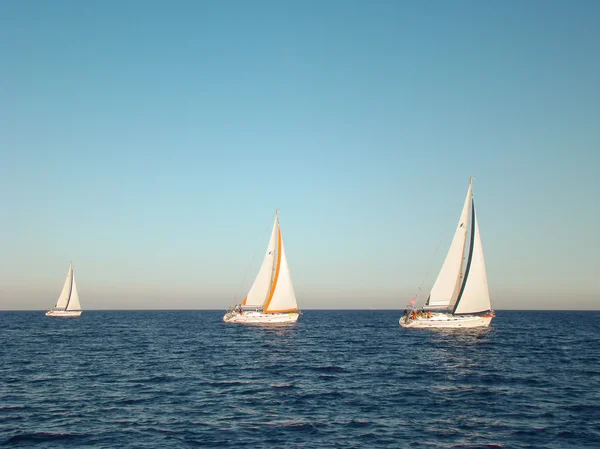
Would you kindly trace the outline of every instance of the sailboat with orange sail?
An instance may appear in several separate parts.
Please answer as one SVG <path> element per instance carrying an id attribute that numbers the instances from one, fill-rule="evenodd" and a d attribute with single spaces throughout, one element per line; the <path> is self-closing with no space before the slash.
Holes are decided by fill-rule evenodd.
<path id="1" fill-rule="evenodd" d="M 295 323 L 298 319 L 300 314 L 296 299 L 278 217 L 278 211 L 276 211 L 275 221 L 264 260 L 251 288 L 242 303 L 229 308 L 223 318 L 224 322 L 243 324 L 276 324 Z"/>

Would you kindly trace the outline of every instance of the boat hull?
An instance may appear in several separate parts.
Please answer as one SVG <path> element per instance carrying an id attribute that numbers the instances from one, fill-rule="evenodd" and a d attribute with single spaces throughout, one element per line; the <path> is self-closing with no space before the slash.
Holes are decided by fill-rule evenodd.
<path id="1" fill-rule="evenodd" d="M 284 313 L 264 313 L 255 311 L 241 312 L 229 312 L 224 315 L 223 321 L 227 323 L 244 324 L 290 324 L 295 323 L 298 319 L 300 314 L 296 312 Z"/>
<path id="2" fill-rule="evenodd" d="M 48 310 L 45 314 L 46 316 L 53 317 L 69 318 L 73 318 L 81 316 L 82 312 L 81 310 Z"/>
<path id="3" fill-rule="evenodd" d="M 493 315 L 478 316 L 476 315 L 461 315 L 443 314 L 434 314 L 431 318 L 423 317 L 410 318 L 410 316 L 405 316 L 401 317 L 399 322 L 402 327 L 413 328 L 469 328 L 488 327 L 493 319 Z"/>

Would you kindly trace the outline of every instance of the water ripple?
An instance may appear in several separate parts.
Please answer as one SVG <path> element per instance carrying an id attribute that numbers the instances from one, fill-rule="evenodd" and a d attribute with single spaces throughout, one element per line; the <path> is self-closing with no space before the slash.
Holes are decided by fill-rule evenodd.
<path id="1" fill-rule="evenodd" d="M 225 325 L 221 320 L 222 311 L 159 312 L 86 312 L 77 320 L 51 320 L 36 312 L 0 312 L 0 445 L 11 447 L 61 448 L 84 447 L 110 448 L 117 447 L 156 448 L 209 447 L 290 448 L 302 447 L 337 448 L 600 448 L 600 312 L 499 312 L 490 329 L 457 332 L 408 330 L 398 327 L 398 311 L 307 311 L 295 326 L 271 328 Z"/>

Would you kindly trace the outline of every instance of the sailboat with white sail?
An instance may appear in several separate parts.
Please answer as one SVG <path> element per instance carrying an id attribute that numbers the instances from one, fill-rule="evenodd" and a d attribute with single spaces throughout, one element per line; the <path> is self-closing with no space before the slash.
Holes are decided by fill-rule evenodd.
<path id="1" fill-rule="evenodd" d="M 447 255 L 443 265 L 422 310 L 418 310 L 411 307 L 406 309 L 404 314 L 400 319 L 400 325 L 404 327 L 419 328 L 461 328 L 488 327 L 495 315 L 491 307 L 483 250 L 472 190 L 474 178 L 470 178 L 470 182 L 465 202 L 461 213 L 459 222 Z M 469 241 L 466 255 L 467 237 L 469 233 Z"/>
<path id="2" fill-rule="evenodd" d="M 69 267 L 66 279 L 63 288 L 54 308 L 47 311 L 45 315 L 52 317 L 79 317 L 82 313 L 81 307 L 73 269 L 72 262 Z"/>
<path id="3" fill-rule="evenodd" d="M 224 315 L 223 320 L 228 323 L 255 324 L 274 324 L 295 323 L 300 315 L 293 286 L 278 217 L 278 211 L 276 211 L 275 221 L 265 256 L 257 276 L 242 303 L 232 307 Z"/>

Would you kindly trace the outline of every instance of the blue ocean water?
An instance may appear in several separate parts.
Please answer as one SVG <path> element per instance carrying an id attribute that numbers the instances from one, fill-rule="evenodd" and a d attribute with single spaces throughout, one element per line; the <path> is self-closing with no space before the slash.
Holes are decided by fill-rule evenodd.
<path id="1" fill-rule="evenodd" d="M 268 328 L 223 324 L 221 311 L 85 311 L 80 319 L 52 319 L 39 312 L 0 312 L 0 445 L 11 447 L 62 448 L 89 447 L 181 448 L 186 447 L 316 448 L 600 448 L 600 312 L 520 312 L 498 311 L 490 329 L 450 331 L 403 329 L 397 323 L 402 311 L 306 311 L 295 326 Z"/>

